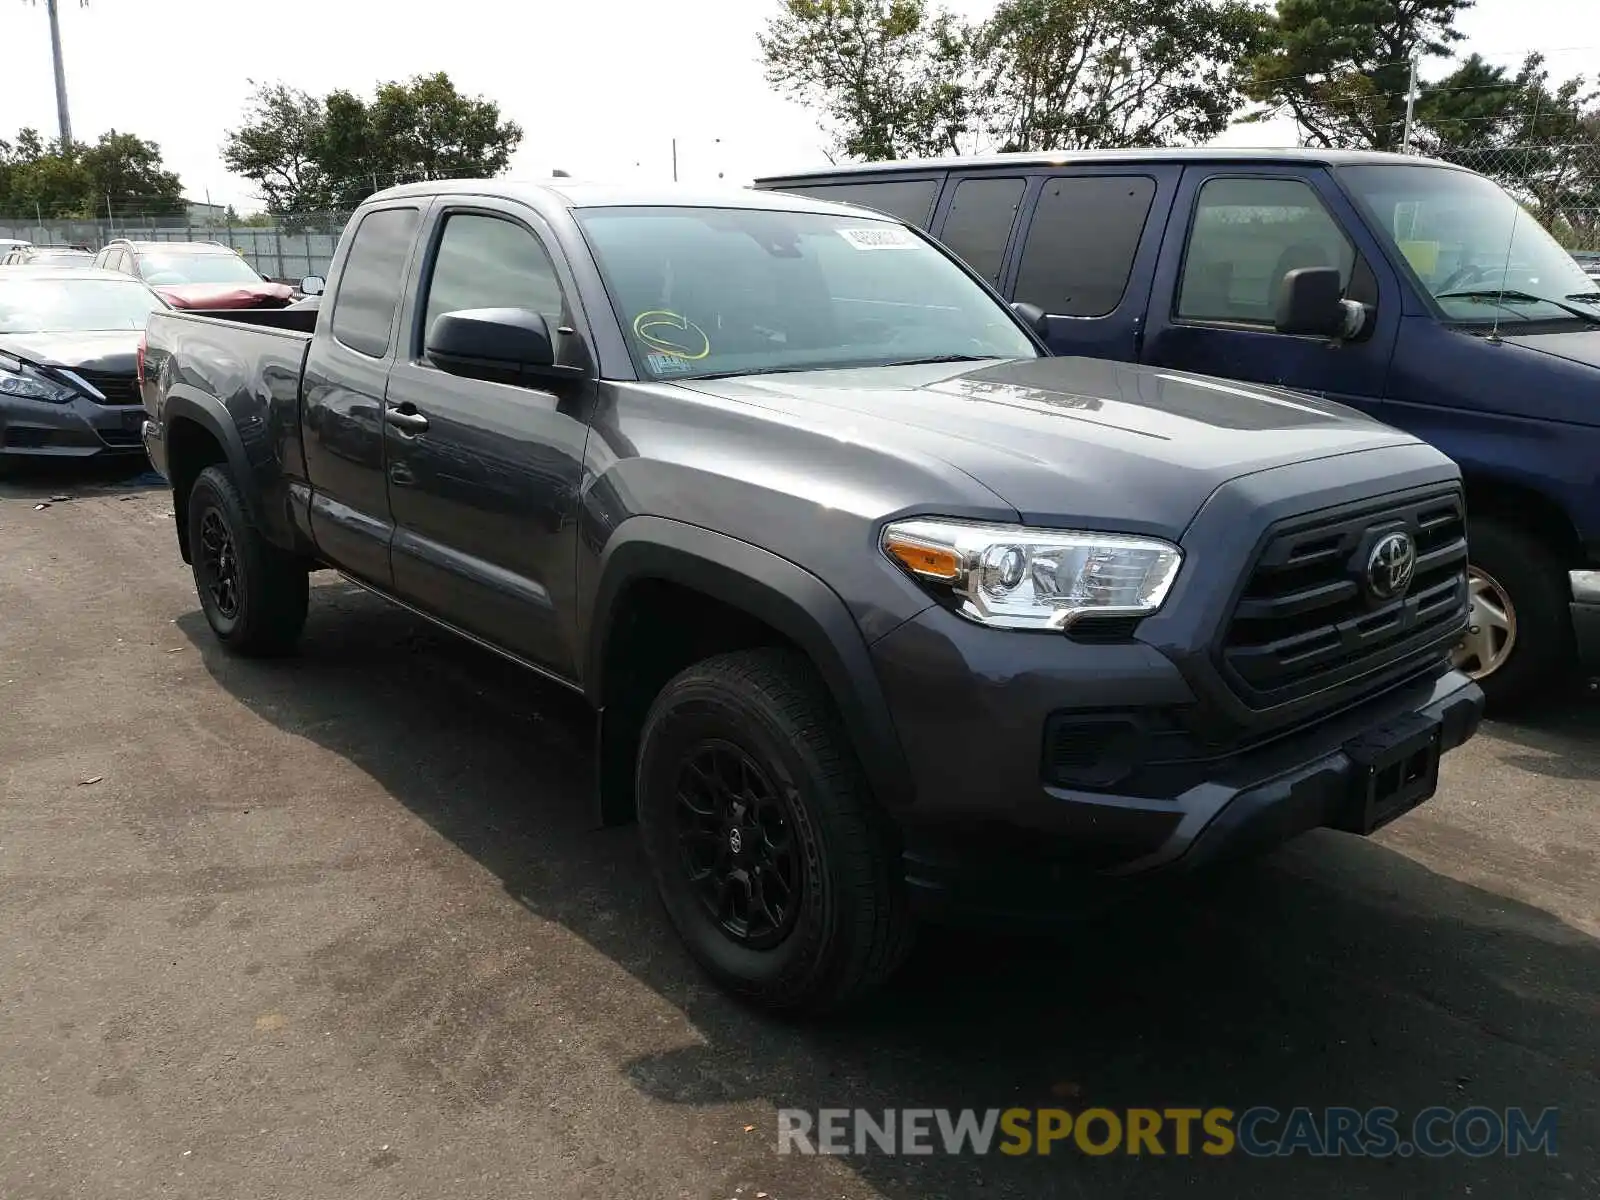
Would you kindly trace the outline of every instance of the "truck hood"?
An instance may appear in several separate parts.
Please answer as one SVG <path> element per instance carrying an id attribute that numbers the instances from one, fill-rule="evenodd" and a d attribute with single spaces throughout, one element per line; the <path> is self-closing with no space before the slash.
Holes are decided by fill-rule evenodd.
<path id="1" fill-rule="evenodd" d="M 1177 537 L 1210 495 L 1231 479 L 1285 465 L 1397 445 L 1416 445 L 1418 440 L 1335 403 L 1297 393 L 1143 366 L 1096 359 L 1045 358 L 970 365 L 914 365 L 684 381 L 682 387 L 780 412 L 833 437 L 939 459 L 976 479 L 1018 512 L 1024 522 L 1041 525 L 1079 525 Z"/>
<path id="2" fill-rule="evenodd" d="M 13 355 L 37 366 L 50 366 L 110 373 L 133 374 L 137 349 L 142 333 L 138 330 L 49 333 L 0 333 L 0 353 Z"/>
<path id="3" fill-rule="evenodd" d="M 1525 335 L 1519 336 L 1507 335 L 1503 328 L 1500 337 L 1507 343 L 1537 352 L 1591 367 L 1600 368 L 1600 329 Z"/>
<path id="4" fill-rule="evenodd" d="M 262 307 L 280 307 L 287 304 L 294 294 L 294 289 L 288 285 L 263 281 L 255 284 L 204 284 L 156 285 L 154 289 L 175 307 L 187 309 L 232 309 Z"/>

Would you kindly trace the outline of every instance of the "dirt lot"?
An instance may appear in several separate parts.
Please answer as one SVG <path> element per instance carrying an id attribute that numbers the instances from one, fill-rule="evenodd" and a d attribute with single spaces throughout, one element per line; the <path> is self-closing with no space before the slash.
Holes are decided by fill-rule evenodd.
<path id="1" fill-rule="evenodd" d="M 232 661 L 213 648 L 173 540 L 167 494 L 138 480 L 75 475 L 0 484 L 0 1197 L 25 1198 L 473 1197 L 928 1198 L 1083 1196 L 1595 1197 L 1600 1184 L 1600 707 L 1585 699 L 1527 726 L 1496 725 L 1448 760 L 1440 796 L 1372 841 L 1316 833 L 1184 900 L 1130 912 L 1064 945 L 936 934 L 882 1004 L 831 1026 L 787 1025 L 743 1011 L 706 985 L 686 963 L 649 893 L 631 831 L 590 828 L 588 716 L 561 694 L 327 576 L 316 589 L 303 656 L 274 665 Z M 1056 1105 L 1149 1106 L 1559 1106 L 1558 1157 L 1366 1161 L 1108 1158 L 809 1158 L 776 1155 L 776 1108 Z"/>

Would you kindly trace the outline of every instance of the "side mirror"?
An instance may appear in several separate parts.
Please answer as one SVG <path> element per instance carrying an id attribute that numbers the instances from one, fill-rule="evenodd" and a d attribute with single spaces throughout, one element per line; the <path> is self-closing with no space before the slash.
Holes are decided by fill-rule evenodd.
<path id="1" fill-rule="evenodd" d="M 427 359 L 440 369 L 463 375 L 513 382 L 522 372 L 554 372 L 554 350 L 545 316 L 522 307 L 461 310 L 442 314 L 433 323 L 426 336 L 425 351 Z"/>
<path id="2" fill-rule="evenodd" d="M 1015 302 L 1010 305 L 1013 312 L 1032 330 L 1041 337 L 1047 336 L 1049 328 L 1048 316 L 1043 309 L 1036 305 L 1025 302 Z"/>
<path id="3" fill-rule="evenodd" d="M 310 296 L 321 295 L 325 288 L 325 278 L 315 275 L 303 277 L 299 285 L 299 289 L 303 295 Z"/>
<path id="4" fill-rule="evenodd" d="M 1291 270 L 1285 273 L 1279 289 L 1274 324 L 1279 333 L 1336 338 L 1347 336 L 1349 317 L 1342 293 L 1343 289 L 1339 271 L 1331 267 L 1312 267 Z"/>

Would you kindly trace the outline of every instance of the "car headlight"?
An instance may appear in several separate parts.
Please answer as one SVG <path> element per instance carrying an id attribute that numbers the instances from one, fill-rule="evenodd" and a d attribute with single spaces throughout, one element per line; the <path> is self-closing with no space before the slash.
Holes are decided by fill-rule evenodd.
<path id="1" fill-rule="evenodd" d="M 0 396 L 8 396 L 54 403 L 68 403 L 80 394 L 75 388 L 37 373 L 20 364 L 14 368 L 0 367 Z"/>
<path id="2" fill-rule="evenodd" d="M 881 536 L 882 551 L 924 584 L 948 590 L 962 615 L 982 624 L 1013 629 L 1064 629 L 1082 616 L 1143 616 L 1159 610 L 1174 582 L 1183 557 L 1178 546 L 1147 537 L 914 518 L 887 525 Z"/>

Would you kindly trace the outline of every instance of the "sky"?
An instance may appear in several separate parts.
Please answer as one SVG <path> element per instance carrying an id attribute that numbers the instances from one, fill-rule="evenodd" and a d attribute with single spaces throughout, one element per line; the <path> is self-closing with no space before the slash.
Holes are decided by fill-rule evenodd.
<path id="1" fill-rule="evenodd" d="M 758 175 L 824 164 L 827 138 L 811 113 L 772 93 L 763 79 L 756 37 L 777 0 L 682 0 L 677 5 L 630 0 L 452 0 L 447 4 L 385 0 L 274 0 L 248 6 L 237 0 L 64 0 L 59 0 L 74 138 L 91 142 L 111 127 L 155 141 L 191 198 L 258 210 L 254 184 L 226 173 L 218 153 L 226 130 L 240 122 L 254 83 L 281 81 L 319 95 L 340 86 L 367 95 L 377 82 L 443 70 L 462 92 L 492 98 L 526 133 L 509 174 L 541 178 L 557 167 L 582 178 L 670 180 L 675 137 L 680 179 L 741 185 Z M 1477 51 L 1496 63 L 1515 64 L 1527 50 L 1544 49 L 1557 76 L 1600 70 L 1600 0 L 1480 0 L 1457 25 L 1467 36 L 1462 52 Z M 30 125 L 54 137 L 56 118 L 47 19 L 43 0 L 0 0 L 0 138 Z M 1292 123 L 1238 126 L 1218 139 L 1232 145 L 1293 145 Z M 994 0 L 955 0 L 947 6 L 971 16 L 992 10 Z"/>

